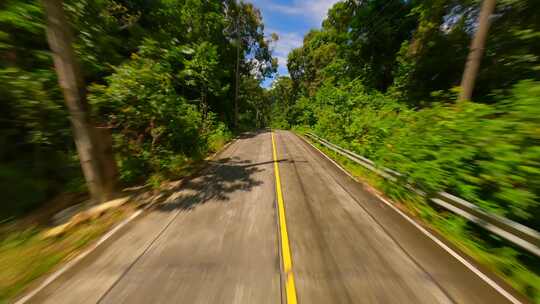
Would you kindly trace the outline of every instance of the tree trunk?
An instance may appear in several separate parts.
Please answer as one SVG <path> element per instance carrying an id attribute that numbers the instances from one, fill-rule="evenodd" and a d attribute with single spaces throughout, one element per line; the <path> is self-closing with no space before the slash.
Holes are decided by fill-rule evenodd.
<path id="1" fill-rule="evenodd" d="M 47 36 L 49 45 L 53 53 L 54 64 L 58 78 L 70 116 L 75 141 L 83 173 L 93 201 L 102 202 L 110 198 L 113 193 L 109 186 L 115 183 L 107 180 L 107 174 L 104 169 L 106 162 L 102 152 L 109 149 L 98 141 L 98 134 L 92 123 L 89 115 L 84 82 L 80 70 L 72 45 L 73 40 L 69 24 L 66 18 L 62 0 L 43 0 L 47 21 Z"/>
<path id="2" fill-rule="evenodd" d="M 207 90 L 205 85 L 203 83 L 201 91 L 200 110 L 202 114 L 203 121 L 202 122 L 201 130 L 205 132 L 207 131 L 207 127 L 208 121 L 207 122 L 208 114 L 208 110 L 209 108 L 207 100 Z"/>
<path id="3" fill-rule="evenodd" d="M 490 24 L 490 20 L 489 19 L 495 8 L 496 0 L 484 0 L 482 6 L 478 22 L 478 27 L 473 39 L 471 45 L 461 83 L 461 90 L 459 98 L 460 101 L 465 100 L 470 100 L 473 92 L 476 79 L 483 54 L 486 40 Z"/>
<path id="4" fill-rule="evenodd" d="M 237 19 L 236 24 L 237 41 L 236 58 L 235 81 L 235 85 L 234 106 L 234 125 L 237 129 L 238 127 L 238 114 L 239 116 L 238 101 L 239 90 L 240 80 L 240 45 L 241 47 L 240 36 L 238 26 L 238 21 Z"/>

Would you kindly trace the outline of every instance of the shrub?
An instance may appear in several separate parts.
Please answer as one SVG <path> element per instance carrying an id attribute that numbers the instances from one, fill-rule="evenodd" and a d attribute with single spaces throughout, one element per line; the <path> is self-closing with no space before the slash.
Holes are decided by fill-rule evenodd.
<path id="1" fill-rule="evenodd" d="M 312 100 L 316 121 L 312 128 L 320 135 L 376 161 L 379 165 L 389 167 L 405 174 L 407 179 L 428 191 L 448 191 L 466 199 L 489 211 L 521 221 L 539 229 L 539 225 L 531 216 L 539 210 L 540 180 L 540 108 L 537 103 L 540 98 L 540 82 L 522 81 L 514 87 L 510 96 L 492 98 L 497 102 L 483 104 L 470 102 L 446 103 L 441 102 L 423 110 L 414 111 L 379 93 L 365 92 L 361 87 L 354 89 L 355 83 L 344 86 L 323 86 Z"/>

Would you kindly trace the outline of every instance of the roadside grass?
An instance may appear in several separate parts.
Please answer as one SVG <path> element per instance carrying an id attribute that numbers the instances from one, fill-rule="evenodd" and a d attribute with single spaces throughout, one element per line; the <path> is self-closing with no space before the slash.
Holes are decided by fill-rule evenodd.
<path id="1" fill-rule="evenodd" d="M 30 285 L 32 281 L 55 269 L 60 263 L 71 259 L 111 228 L 114 224 L 126 217 L 133 208 L 123 207 L 107 213 L 96 219 L 90 220 L 75 227 L 59 237 L 49 238 L 43 238 L 42 233 L 47 228 L 37 227 L 30 227 L 25 230 L 6 233 L 0 237 L 0 293 L 0 303 L 6 303 L 12 299 Z"/>
<path id="2" fill-rule="evenodd" d="M 397 203 L 397 207 L 408 214 L 420 219 L 424 225 L 435 231 L 464 253 L 468 255 L 489 270 L 495 273 L 510 285 L 528 298 L 534 303 L 540 304 L 540 263 L 537 258 L 499 238 L 488 233 L 481 228 L 446 210 L 432 206 L 424 199 L 405 188 L 382 178 L 365 168 L 339 154 L 304 136 L 307 140 L 339 164 L 358 180 L 370 185 Z M 301 130 L 296 131 L 302 135 Z"/>
<path id="3" fill-rule="evenodd" d="M 206 161 L 214 155 L 222 150 L 233 138 L 233 133 L 229 132 L 222 132 L 212 135 L 207 149 L 202 153 L 189 158 L 181 155 L 178 155 L 172 162 L 168 169 L 169 170 L 152 173 L 146 180 L 146 185 L 150 186 L 152 189 L 159 190 L 162 185 L 168 182 L 180 179 L 184 177 L 189 176 L 195 173 L 206 165 Z"/>
<path id="4" fill-rule="evenodd" d="M 34 225 L 29 227 L 24 218 L 18 220 L 23 225 L 15 225 L 16 229 L 0 229 L 0 303 L 7 303 L 12 300 L 32 284 L 37 279 L 55 270 L 60 265 L 76 256 L 98 238 L 111 229 L 113 225 L 127 217 L 134 209 L 133 205 L 127 204 L 119 208 L 109 211 L 97 218 L 89 220 L 69 229 L 66 233 L 57 237 L 43 238 L 43 232 L 51 227 Z M 212 139 L 212 144 L 203 156 L 192 158 L 179 158 L 168 174 L 154 173 L 147 179 L 146 184 L 154 191 L 160 191 L 162 185 L 166 185 L 169 181 L 178 179 L 193 174 L 205 166 L 206 160 L 214 154 L 222 150 L 233 137 L 231 133 L 216 134 Z M 23 229 L 20 226 L 28 226 Z"/>

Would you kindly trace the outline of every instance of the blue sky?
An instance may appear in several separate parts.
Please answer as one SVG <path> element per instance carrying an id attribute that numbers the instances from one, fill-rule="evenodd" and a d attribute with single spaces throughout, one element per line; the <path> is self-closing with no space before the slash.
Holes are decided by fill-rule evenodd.
<path id="1" fill-rule="evenodd" d="M 328 10 L 337 0 L 248 0 L 261 10 L 265 27 L 265 34 L 269 35 L 273 32 L 277 33 L 279 37 L 279 41 L 274 46 L 274 56 L 278 58 L 279 67 L 278 70 L 279 75 L 288 75 L 286 64 L 287 53 L 292 49 L 301 46 L 304 35 L 312 28 L 320 28 L 322 20 L 325 18 Z M 270 85 L 271 80 L 266 80 L 262 85 L 266 87 Z"/>

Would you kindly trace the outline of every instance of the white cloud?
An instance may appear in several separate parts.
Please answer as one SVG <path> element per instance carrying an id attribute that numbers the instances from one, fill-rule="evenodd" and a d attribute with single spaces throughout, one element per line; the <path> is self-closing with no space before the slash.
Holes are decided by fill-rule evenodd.
<path id="1" fill-rule="evenodd" d="M 326 18 L 328 10 L 339 0 L 290 0 L 290 3 L 286 4 L 277 3 L 276 0 L 248 0 L 257 6 L 263 13 L 274 12 L 274 13 L 284 15 L 285 18 L 300 18 L 304 20 L 306 25 L 310 27 L 320 27 L 324 18 Z M 296 31 L 285 31 L 268 28 L 264 31 L 268 35 L 274 32 L 278 34 L 279 38 L 278 42 L 274 46 L 274 51 L 273 56 L 277 58 L 279 66 L 278 70 L 282 76 L 288 74 L 286 65 L 288 53 L 293 49 L 302 46 L 304 33 Z M 279 27 L 279 25 L 274 26 Z"/>
<path id="2" fill-rule="evenodd" d="M 271 1 L 266 0 L 254 0 L 255 3 L 260 7 L 267 10 L 289 15 L 300 15 L 304 17 L 307 17 L 314 26 L 320 26 L 321 22 L 326 16 L 327 12 L 338 0 L 293 0 L 289 5 L 282 4 L 278 4 Z"/>
<path id="3" fill-rule="evenodd" d="M 282 70 L 286 70 L 287 56 L 289 52 L 293 49 L 301 46 L 303 42 L 303 37 L 300 33 L 294 32 L 284 32 L 276 30 L 269 28 L 271 29 L 267 29 L 267 33 L 278 33 L 279 38 L 274 47 L 274 51 L 273 55 L 278 59 L 278 63 Z"/>

